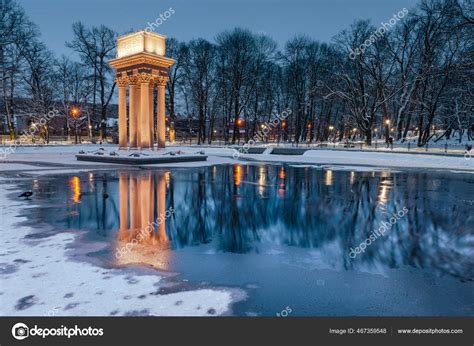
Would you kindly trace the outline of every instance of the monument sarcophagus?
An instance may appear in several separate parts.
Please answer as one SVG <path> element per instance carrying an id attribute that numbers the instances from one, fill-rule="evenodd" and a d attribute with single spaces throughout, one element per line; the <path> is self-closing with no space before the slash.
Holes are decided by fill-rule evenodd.
<path id="1" fill-rule="evenodd" d="M 119 148 L 129 147 L 134 148 L 153 148 L 154 144 L 155 132 L 154 90 L 157 89 L 156 135 L 158 148 L 165 148 L 166 130 L 165 103 L 165 87 L 168 80 L 168 68 L 174 63 L 173 59 L 165 57 L 166 49 L 166 37 L 156 33 L 141 31 L 118 37 L 117 43 L 117 57 L 109 62 L 116 70 L 116 81 L 118 86 L 119 130 Z M 128 102 L 128 117 L 127 114 L 127 100 Z"/>

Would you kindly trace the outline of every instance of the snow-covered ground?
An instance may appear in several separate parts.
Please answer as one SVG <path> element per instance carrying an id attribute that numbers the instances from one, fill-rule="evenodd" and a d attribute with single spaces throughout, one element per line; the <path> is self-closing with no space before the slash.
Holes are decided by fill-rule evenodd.
<path id="1" fill-rule="evenodd" d="M 169 146 L 162 152 L 181 151 L 185 153 L 197 153 L 203 150 L 209 159 L 204 162 L 195 162 L 163 164 L 167 167 L 188 167 L 205 166 L 217 164 L 231 164 L 242 160 L 279 163 L 292 163 L 316 165 L 337 165 L 394 168 L 418 168 L 463 171 L 474 171 L 474 157 L 467 155 L 458 155 L 454 156 L 416 153 L 408 154 L 385 152 L 344 151 L 315 149 L 308 151 L 302 155 L 248 154 L 241 153 L 236 161 L 233 156 L 236 152 L 232 147 Z M 27 171 L 35 174 L 64 171 L 66 169 L 82 170 L 99 169 L 109 169 L 118 166 L 113 164 L 77 161 L 75 156 L 80 150 L 91 151 L 103 147 L 110 151 L 117 150 L 117 146 L 105 145 L 83 145 L 79 146 L 54 146 L 32 147 L 18 147 L 16 151 L 0 161 L 0 172 L 11 171 Z M 164 165 L 147 165 L 151 167 Z"/>
<path id="2" fill-rule="evenodd" d="M 159 290 L 170 285 L 166 280 L 167 274 L 160 275 L 151 271 L 141 273 L 125 269 L 110 269 L 99 267 L 90 262 L 76 260 L 69 252 L 80 234 L 74 233 L 61 233 L 40 238 L 28 237 L 35 230 L 21 223 L 27 219 L 17 214 L 29 212 L 18 202 L 13 202 L 6 196 L 15 188 L 3 181 L 0 191 L 1 220 L 0 265 L 0 316 L 88 316 L 129 315 L 206 316 L 229 314 L 233 303 L 245 298 L 244 291 L 233 288 L 223 288 L 179 289 L 175 293 L 162 294 Z"/>

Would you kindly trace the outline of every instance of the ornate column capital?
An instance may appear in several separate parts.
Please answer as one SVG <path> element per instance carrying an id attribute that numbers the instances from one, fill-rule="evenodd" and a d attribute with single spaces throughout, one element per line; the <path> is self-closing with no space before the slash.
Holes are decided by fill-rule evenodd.
<path id="1" fill-rule="evenodd" d="M 140 83 L 151 83 L 153 80 L 153 75 L 152 75 L 148 73 L 143 72 L 136 76 L 138 77 Z"/>
<path id="2" fill-rule="evenodd" d="M 157 86 L 166 86 L 166 84 L 168 80 L 168 78 L 163 76 L 157 76 L 159 77 L 155 77 L 155 82 Z"/>
<path id="3" fill-rule="evenodd" d="M 128 76 L 128 81 L 129 85 L 134 86 L 136 86 L 139 82 L 138 76 L 134 75 L 130 76 Z"/>
<path id="4" fill-rule="evenodd" d="M 121 88 L 122 88 L 126 87 L 127 83 L 128 82 L 127 77 L 117 77 L 116 76 L 115 81 L 120 89 Z"/>

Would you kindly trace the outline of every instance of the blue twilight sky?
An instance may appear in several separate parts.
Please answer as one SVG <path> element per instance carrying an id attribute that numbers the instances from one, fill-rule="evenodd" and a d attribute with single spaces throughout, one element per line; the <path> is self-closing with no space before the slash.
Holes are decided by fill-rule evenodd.
<path id="1" fill-rule="evenodd" d="M 258 32 L 265 32 L 274 38 L 281 48 L 288 39 L 299 33 L 304 33 L 317 40 L 328 42 L 335 34 L 348 27 L 357 19 L 370 19 L 377 25 L 383 21 L 387 21 L 396 13 L 405 7 L 409 9 L 416 5 L 416 0 L 262 0 L 187 0 L 63 0 L 19 0 L 32 21 L 37 24 L 48 47 L 57 54 L 72 55 L 64 43 L 72 38 L 71 24 L 76 21 L 83 21 L 87 26 L 103 24 L 121 33 L 131 29 L 143 29 L 171 7 L 175 12 L 155 30 L 160 33 L 186 41 L 195 38 L 202 37 L 212 41 L 219 32 L 239 26 Z"/>

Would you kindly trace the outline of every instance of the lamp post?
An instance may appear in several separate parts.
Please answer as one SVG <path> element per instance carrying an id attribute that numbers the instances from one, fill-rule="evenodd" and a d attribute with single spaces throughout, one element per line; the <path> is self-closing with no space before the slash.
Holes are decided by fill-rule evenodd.
<path id="1" fill-rule="evenodd" d="M 81 111 L 79 110 L 81 109 L 75 106 L 73 107 L 72 107 L 70 112 L 73 119 L 75 132 L 75 144 L 78 144 L 78 132 L 77 121 Z"/>
<path id="2" fill-rule="evenodd" d="M 386 141 L 388 144 L 390 133 L 389 135 L 390 120 L 388 119 L 385 120 L 386 130 Z"/>
<path id="3" fill-rule="evenodd" d="M 331 137 L 332 132 L 334 128 L 335 127 L 331 125 L 330 127 L 329 125 L 329 133 L 328 140 L 330 136 Z"/>
<path id="4" fill-rule="evenodd" d="M 286 131 L 286 127 L 287 125 L 286 120 L 283 120 L 281 124 L 281 128 L 283 136 L 283 140 L 285 141 L 287 140 Z"/>
<path id="5" fill-rule="evenodd" d="M 240 145 L 240 133 L 241 129 L 244 125 L 244 120 L 240 118 L 238 118 L 237 123 L 238 127 L 237 131 L 238 131 L 237 137 L 238 141 L 238 145 Z"/>

